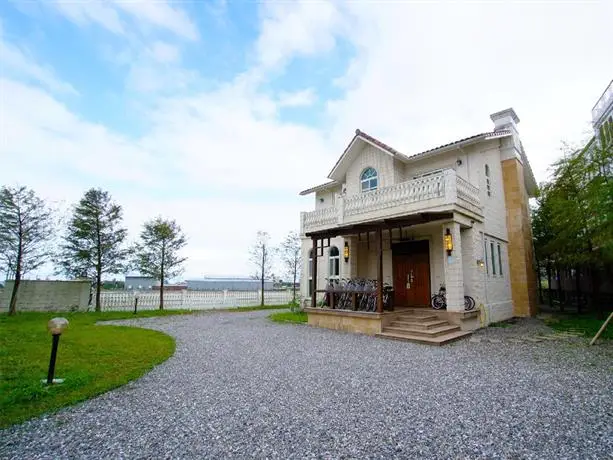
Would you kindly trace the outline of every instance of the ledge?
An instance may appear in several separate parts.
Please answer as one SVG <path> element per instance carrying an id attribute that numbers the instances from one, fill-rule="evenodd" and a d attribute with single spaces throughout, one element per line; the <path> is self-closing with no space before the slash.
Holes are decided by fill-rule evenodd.
<path id="1" fill-rule="evenodd" d="M 370 319 L 379 319 L 387 313 L 387 312 L 380 313 L 376 312 L 366 312 L 334 309 L 320 308 L 305 307 L 304 310 L 307 313 L 311 313 L 329 315 L 339 316 L 354 317 Z"/>

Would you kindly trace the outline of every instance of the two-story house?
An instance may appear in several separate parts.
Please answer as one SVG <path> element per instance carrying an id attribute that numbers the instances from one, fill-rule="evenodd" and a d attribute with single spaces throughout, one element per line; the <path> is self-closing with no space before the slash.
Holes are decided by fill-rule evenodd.
<path id="1" fill-rule="evenodd" d="M 405 337 L 461 336 L 457 330 L 468 330 L 512 317 L 533 315 L 536 309 L 535 278 L 528 199 L 536 193 L 536 183 L 518 134 L 518 118 L 512 108 L 490 115 L 494 125 L 493 131 L 478 134 L 416 154 L 404 154 L 358 129 L 330 173 L 328 182 L 303 191 L 301 195 L 314 194 L 316 210 L 301 213 L 304 267 L 302 271 L 301 290 L 311 325 L 373 334 L 394 335 Z M 431 308 L 431 297 L 445 287 L 446 311 L 436 311 Z M 372 308 L 364 308 L 362 289 L 365 283 L 376 300 Z M 393 287 L 393 312 L 384 311 L 386 286 Z M 475 309 L 467 313 L 465 295 L 474 300 Z M 339 296 L 352 299 L 339 307 Z M 407 312 L 420 317 L 419 321 L 407 316 Z"/>

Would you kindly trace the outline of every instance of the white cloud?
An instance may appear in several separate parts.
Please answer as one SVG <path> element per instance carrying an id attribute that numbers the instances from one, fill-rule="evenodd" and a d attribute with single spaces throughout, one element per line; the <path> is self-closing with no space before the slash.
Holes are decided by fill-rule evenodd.
<path id="1" fill-rule="evenodd" d="M 256 44 L 256 52 L 259 63 L 263 70 L 273 69 L 282 66 L 295 56 L 310 56 L 331 50 L 335 44 L 335 35 L 340 32 L 341 19 L 337 8 L 332 2 L 326 1 L 314 2 L 301 0 L 294 2 L 267 2 L 262 4 L 261 13 L 262 18 L 260 34 Z"/>
<path id="2" fill-rule="evenodd" d="M 85 26 L 92 23 L 100 26 L 115 34 L 123 35 L 134 32 L 131 24 L 127 23 L 129 19 L 133 20 L 137 27 L 146 34 L 156 29 L 163 29 L 171 32 L 180 37 L 191 40 L 197 40 L 199 35 L 196 26 L 182 9 L 172 6 L 167 0 L 151 0 L 129 1 L 123 0 L 101 1 L 73 1 L 55 0 L 52 5 L 67 18 L 79 26 Z"/>
<path id="3" fill-rule="evenodd" d="M 278 97 L 278 102 L 279 106 L 284 107 L 300 107 L 309 106 L 315 103 L 316 99 L 316 95 L 313 88 L 309 88 L 295 92 L 281 92 Z"/>
<path id="4" fill-rule="evenodd" d="M 175 63 L 179 61 L 181 53 L 179 47 L 160 41 L 156 41 L 149 47 L 148 51 L 149 55 L 156 61 L 160 63 Z"/>
<path id="5" fill-rule="evenodd" d="M 73 22 L 80 26 L 90 25 L 88 23 L 94 23 L 116 34 L 125 34 L 124 26 L 116 10 L 106 2 L 94 1 L 84 2 L 86 1 L 76 1 L 54 0 L 53 5 L 61 13 Z"/>
<path id="6" fill-rule="evenodd" d="M 141 0 L 137 2 L 133 1 L 118 0 L 114 0 L 116 7 L 138 19 L 141 25 L 149 25 L 168 30 L 181 37 L 191 40 L 196 40 L 199 35 L 196 27 L 183 10 L 173 7 L 169 2 L 162 0 Z"/>
<path id="7" fill-rule="evenodd" d="M 58 79 L 50 68 L 41 66 L 34 61 L 27 51 L 5 41 L 0 27 L 0 55 L 2 62 L 1 67 L 2 75 L 6 75 L 10 74 L 17 77 L 31 79 L 55 92 L 77 94 L 77 91 L 69 84 Z"/>

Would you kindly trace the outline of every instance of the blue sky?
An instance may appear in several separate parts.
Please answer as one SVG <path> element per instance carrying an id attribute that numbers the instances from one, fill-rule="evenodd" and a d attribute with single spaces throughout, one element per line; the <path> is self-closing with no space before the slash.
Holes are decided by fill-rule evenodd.
<path id="1" fill-rule="evenodd" d="M 159 215 L 175 218 L 189 235 L 187 276 L 251 274 L 247 250 L 258 229 L 269 231 L 275 244 L 289 231 L 298 229 L 300 211 L 312 208 L 311 199 L 297 197 L 299 190 L 321 183 L 357 127 L 408 154 L 492 128 L 489 114 L 512 105 L 520 117 L 520 134 L 538 180 L 546 178 L 548 165 L 557 158 L 561 141 L 580 142 L 589 130 L 590 109 L 613 75 L 610 24 L 613 6 L 607 1 L 578 4 L 494 4 L 337 2 L 147 1 L 47 1 L 4 1 L 0 5 L 0 184 L 30 186 L 64 212 L 91 186 L 103 187 L 122 205 L 131 237 L 135 239 L 144 220 Z"/>

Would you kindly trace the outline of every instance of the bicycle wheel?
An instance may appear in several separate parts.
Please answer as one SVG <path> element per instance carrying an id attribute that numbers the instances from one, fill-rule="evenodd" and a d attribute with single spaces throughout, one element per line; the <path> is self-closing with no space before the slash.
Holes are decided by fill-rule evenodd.
<path id="1" fill-rule="evenodd" d="M 466 311 L 470 311 L 474 309 L 475 305 L 475 303 L 474 299 L 470 296 L 464 296 L 464 306 Z"/>
<path id="2" fill-rule="evenodd" d="M 446 301 L 445 297 L 439 294 L 437 294 L 433 296 L 431 300 L 431 304 L 433 309 L 438 310 L 445 309 L 446 307 Z"/>

